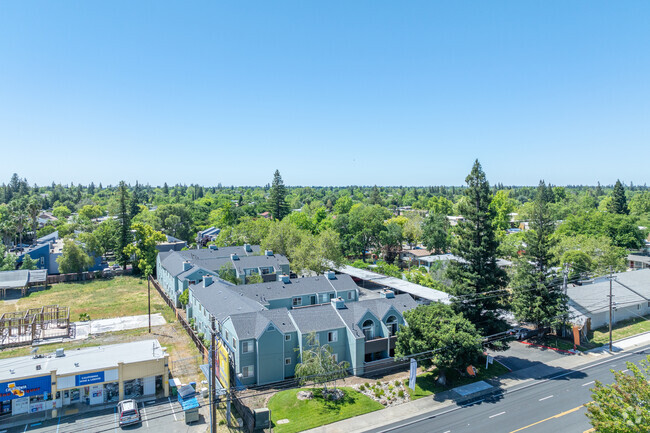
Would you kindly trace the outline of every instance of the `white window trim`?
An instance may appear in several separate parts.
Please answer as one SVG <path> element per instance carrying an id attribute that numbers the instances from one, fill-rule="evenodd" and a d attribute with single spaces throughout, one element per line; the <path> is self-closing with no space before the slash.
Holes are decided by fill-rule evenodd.
<path id="1" fill-rule="evenodd" d="M 242 344 L 242 353 L 249 353 L 253 351 L 252 348 L 253 345 L 252 342 L 248 341 L 243 341 Z"/>
<path id="2" fill-rule="evenodd" d="M 294 298 L 292 298 L 292 306 L 301 306 L 302 304 L 302 298 L 298 297 Z"/>
<path id="3" fill-rule="evenodd" d="M 334 331 L 328 331 L 327 337 L 328 335 L 328 343 L 333 342 L 337 342 L 338 340 L 338 331 L 336 330 Z"/>

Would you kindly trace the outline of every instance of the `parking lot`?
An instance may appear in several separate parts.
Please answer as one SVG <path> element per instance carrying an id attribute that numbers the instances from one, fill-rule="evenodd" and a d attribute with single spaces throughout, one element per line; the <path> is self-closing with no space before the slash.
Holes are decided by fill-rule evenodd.
<path id="1" fill-rule="evenodd" d="M 505 366 L 513 371 L 516 371 L 531 367 L 544 365 L 550 362 L 566 356 L 574 356 L 561 353 L 553 350 L 524 344 L 518 341 L 512 341 L 508 350 L 501 352 L 497 352 L 489 351 L 490 355 L 494 357 Z"/>
<path id="2" fill-rule="evenodd" d="M 102 410 L 66 415 L 62 413 L 59 418 L 38 421 L 36 416 L 31 422 L 6 429 L 0 426 L 0 432 L 10 433 L 17 432 L 69 433 L 94 432 L 142 431 L 175 432 L 205 432 L 208 427 L 206 420 L 208 407 L 201 403 L 201 416 L 199 421 L 189 425 L 185 424 L 183 413 L 179 403 L 173 399 L 164 399 L 152 400 L 138 403 L 142 422 L 131 426 L 119 427 L 116 407 L 107 408 Z"/>

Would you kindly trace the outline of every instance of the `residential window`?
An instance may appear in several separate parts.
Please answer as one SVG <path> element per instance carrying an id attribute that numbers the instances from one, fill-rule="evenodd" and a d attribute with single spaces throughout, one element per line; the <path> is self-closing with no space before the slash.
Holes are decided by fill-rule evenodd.
<path id="1" fill-rule="evenodd" d="M 242 369 L 242 375 L 244 378 L 253 377 L 254 375 L 254 366 L 250 365 L 252 366 L 244 366 Z"/>
<path id="2" fill-rule="evenodd" d="M 290 334 L 286 334 L 285 337 L 285 341 L 289 341 L 291 340 L 291 336 Z"/>
<path id="3" fill-rule="evenodd" d="M 374 323 L 372 320 L 368 319 L 363 323 L 362 328 L 364 334 L 365 340 L 372 340 L 374 337 Z"/>
<path id="4" fill-rule="evenodd" d="M 347 298 L 348 300 L 352 300 L 353 296 L 352 297 L 352 292 L 348 292 L 347 294 Z"/>
<path id="5" fill-rule="evenodd" d="M 237 347 L 237 343 L 235 338 L 233 336 L 232 342 L 233 348 L 236 348 Z"/>
<path id="6" fill-rule="evenodd" d="M 321 295 L 322 299 L 323 304 L 324 303 L 328 301 L 327 300 L 328 298 L 326 293 Z"/>
<path id="7" fill-rule="evenodd" d="M 397 333 L 398 327 L 397 318 L 394 316 L 390 316 L 387 320 L 387 322 L 386 322 L 390 335 L 394 335 Z"/>
<path id="8" fill-rule="evenodd" d="M 285 365 L 291 365 L 291 358 L 285 358 Z"/>
<path id="9" fill-rule="evenodd" d="M 300 306 L 302 302 L 302 299 L 300 298 L 293 298 L 292 303 L 293 306 Z"/>
<path id="10" fill-rule="evenodd" d="M 328 334 L 328 342 L 337 342 L 338 338 L 338 331 L 329 331 Z"/>
<path id="11" fill-rule="evenodd" d="M 44 257 L 40 257 L 39 262 L 42 267 L 44 264 Z"/>
<path id="12" fill-rule="evenodd" d="M 331 300 L 335 298 L 335 294 L 334 293 L 330 293 L 329 295 L 329 299 Z"/>
<path id="13" fill-rule="evenodd" d="M 252 352 L 252 342 L 248 341 L 244 341 L 243 343 L 242 341 L 242 353 L 247 353 Z"/>

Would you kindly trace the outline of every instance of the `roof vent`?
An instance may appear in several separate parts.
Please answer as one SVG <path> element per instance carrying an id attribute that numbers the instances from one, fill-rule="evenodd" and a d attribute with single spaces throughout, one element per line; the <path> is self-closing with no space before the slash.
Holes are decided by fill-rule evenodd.
<path id="1" fill-rule="evenodd" d="M 211 275 L 205 275 L 203 278 L 203 287 L 207 287 L 211 285 L 213 283 L 213 279 Z"/>
<path id="2" fill-rule="evenodd" d="M 339 309 L 344 309 L 345 307 L 345 302 L 342 297 L 338 297 L 336 298 L 332 298 L 331 300 L 331 304 L 334 308 Z"/>
<path id="3" fill-rule="evenodd" d="M 244 244 L 244 250 L 247 252 L 252 252 L 253 250 L 251 245 L 249 244 Z"/>
<path id="4" fill-rule="evenodd" d="M 65 357 L 64 348 L 57 348 L 55 353 L 56 353 L 55 357 Z"/>
<path id="5" fill-rule="evenodd" d="M 237 254 L 236 253 L 232 253 L 230 256 L 233 261 L 239 260 L 239 258 Z"/>
<path id="6" fill-rule="evenodd" d="M 79 367 L 79 363 L 77 362 L 73 364 L 76 366 L 74 367 Z"/>
<path id="7" fill-rule="evenodd" d="M 278 281 L 282 281 L 285 285 L 286 284 L 290 283 L 290 279 L 289 275 L 283 274 L 282 275 L 278 275 Z"/>
<path id="8" fill-rule="evenodd" d="M 333 280 L 336 279 L 336 275 L 334 271 L 327 271 L 325 274 L 325 275 L 329 280 Z"/>
<path id="9" fill-rule="evenodd" d="M 274 255 L 272 250 L 265 250 L 265 256 L 272 256 Z"/>
<path id="10" fill-rule="evenodd" d="M 39 364 L 37 365 L 36 366 L 36 370 L 41 370 L 41 365 Z"/>
<path id="11" fill-rule="evenodd" d="M 380 292 L 380 297 L 390 299 L 395 298 L 395 293 L 391 290 L 385 289 Z"/>
<path id="12" fill-rule="evenodd" d="M 218 250 L 218 246 L 216 245 L 210 245 L 207 247 L 211 250 Z"/>

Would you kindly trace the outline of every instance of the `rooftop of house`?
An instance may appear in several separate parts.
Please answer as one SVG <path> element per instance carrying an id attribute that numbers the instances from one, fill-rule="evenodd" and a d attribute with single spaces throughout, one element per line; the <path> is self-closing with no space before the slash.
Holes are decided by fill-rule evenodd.
<path id="1" fill-rule="evenodd" d="M 269 324 L 273 324 L 281 333 L 287 333 L 295 332 L 295 328 L 293 324 L 286 308 L 279 308 L 281 309 L 267 310 L 248 313 L 234 314 L 230 316 L 231 321 L 239 339 L 259 338 L 264 331 L 268 328 Z"/>
<path id="2" fill-rule="evenodd" d="M 357 324 L 368 311 L 369 311 L 381 320 L 393 309 L 402 314 L 406 311 L 417 307 L 417 304 L 410 295 L 407 294 L 395 295 L 395 298 L 386 298 L 374 299 L 358 302 L 345 303 L 345 308 L 337 310 L 348 327 L 356 337 L 363 337 L 363 331 Z"/>
<path id="3" fill-rule="evenodd" d="M 646 264 L 650 264 L 650 256 L 638 255 L 631 254 L 627 256 L 628 261 L 630 261 L 641 262 Z"/>
<path id="4" fill-rule="evenodd" d="M 345 291 L 356 290 L 357 286 L 349 275 L 339 274 L 330 279 L 324 275 L 310 277 L 290 279 L 289 282 L 277 281 L 262 283 L 237 286 L 236 290 L 241 292 L 246 296 L 263 304 L 267 304 L 272 300 L 289 298 L 304 295 L 311 295 L 335 291 Z"/>
<path id="5" fill-rule="evenodd" d="M 405 249 L 401 251 L 405 254 L 409 254 L 416 257 L 421 257 L 428 256 L 432 253 L 426 249 L 420 248 L 415 248 L 413 249 Z"/>
<path id="6" fill-rule="evenodd" d="M 608 298 L 610 285 L 608 277 L 601 277 L 590 283 L 584 281 L 582 285 L 569 285 L 567 291 L 570 306 L 580 314 L 587 316 L 609 310 L 609 300 Z M 614 280 L 612 284 L 612 293 L 617 307 L 631 306 L 643 302 L 647 302 L 650 297 L 650 269 L 640 269 L 642 270 L 631 271 L 613 274 Z"/>
<path id="7" fill-rule="evenodd" d="M 183 272 L 183 262 L 189 262 L 194 265 L 213 271 L 218 271 L 224 266 L 230 264 L 235 267 L 231 255 L 236 254 L 242 263 L 246 263 L 248 267 L 253 267 L 252 262 L 253 264 L 261 260 L 247 261 L 253 257 L 259 257 L 260 246 L 246 246 L 221 247 L 211 246 L 210 248 L 183 250 L 185 251 L 171 251 L 159 253 L 161 264 L 172 276 L 177 276 Z M 277 259 L 281 258 L 286 261 L 285 257 L 280 255 L 276 255 Z"/>
<path id="8" fill-rule="evenodd" d="M 46 281 L 47 275 L 47 270 L 13 270 L 11 271 L 0 271 L 0 289 L 12 289 L 25 287 L 30 283 L 41 283 Z"/>

